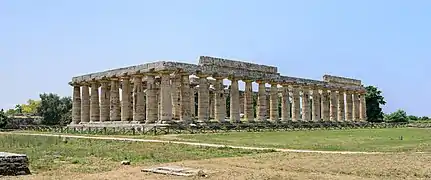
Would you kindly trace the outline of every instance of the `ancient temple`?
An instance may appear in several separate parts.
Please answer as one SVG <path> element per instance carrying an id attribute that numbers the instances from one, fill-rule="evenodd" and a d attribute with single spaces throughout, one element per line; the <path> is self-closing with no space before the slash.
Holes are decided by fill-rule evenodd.
<path id="1" fill-rule="evenodd" d="M 85 124 L 111 122 L 152 124 L 157 123 L 183 123 L 216 121 L 221 122 L 229 121 L 234 123 L 239 122 L 274 121 L 362 121 L 366 119 L 365 89 L 360 80 L 328 75 L 324 75 L 322 80 L 314 80 L 280 75 L 276 67 L 226 59 L 204 56 L 200 56 L 198 64 L 162 61 L 110 70 L 73 77 L 70 84 L 73 88 L 72 124 Z M 245 85 L 244 90 L 240 90 L 238 81 L 243 81 Z M 231 82 L 229 86 L 223 84 L 227 79 Z M 252 83 L 257 83 L 257 88 L 253 89 Z M 229 110 L 225 104 L 229 102 Z M 252 105 L 256 103 L 256 108 Z"/>

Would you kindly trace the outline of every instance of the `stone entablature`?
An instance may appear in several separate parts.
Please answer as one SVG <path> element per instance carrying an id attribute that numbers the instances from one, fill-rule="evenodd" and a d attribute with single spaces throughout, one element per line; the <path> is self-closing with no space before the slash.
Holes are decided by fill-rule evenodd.
<path id="1" fill-rule="evenodd" d="M 112 121 L 136 121 L 148 123 L 168 123 L 174 120 L 189 122 L 196 118 L 203 123 L 213 119 L 220 121 L 225 121 L 228 113 L 232 122 L 240 121 L 240 113 L 246 113 L 247 121 L 267 121 L 280 121 L 279 112 L 283 120 L 306 121 L 328 120 L 326 121 L 366 120 L 364 90 L 360 80 L 327 75 L 323 76 L 323 81 L 279 75 L 276 67 L 243 62 L 205 56 L 200 56 L 198 64 L 164 61 L 150 63 L 89 74 L 72 78 L 70 85 L 74 86 L 73 101 L 73 124 L 82 123 Z M 246 82 L 247 93 L 239 91 L 238 81 Z M 256 105 L 255 113 L 249 103 L 254 101 L 251 94 L 257 94 Z M 252 82 L 256 82 L 258 85 L 257 92 L 250 88 Z M 223 84 L 223 78 L 231 81 L 230 88 Z M 230 97 L 230 110 L 226 109 L 226 99 Z M 278 100 L 282 97 L 283 105 L 280 113 Z M 252 118 L 251 114 L 256 114 L 256 119 Z M 271 88 L 266 88 L 266 84 L 270 84 Z M 98 91 L 101 84 L 101 96 Z M 121 90 L 121 100 L 119 88 Z"/>
<path id="2" fill-rule="evenodd" d="M 324 75 L 323 77 L 323 81 L 330 83 L 338 84 L 349 85 L 357 86 L 361 86 L 361 81 L 356 79 L 349 78 L 336 76 L 328 75 Z"/>

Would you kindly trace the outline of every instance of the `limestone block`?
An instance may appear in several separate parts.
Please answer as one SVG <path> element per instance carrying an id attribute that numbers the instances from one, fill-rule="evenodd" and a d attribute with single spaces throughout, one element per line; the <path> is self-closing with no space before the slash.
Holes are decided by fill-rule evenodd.
<path id="1" fill-rule="evenodd" d="M 29 161 L 26 155 L 24 154 L 16 154 L 12 153 L 0 152 L 0 176 L 9 176 L 22 175 L 26 175 L 31 174 L 29 168 Z"/>

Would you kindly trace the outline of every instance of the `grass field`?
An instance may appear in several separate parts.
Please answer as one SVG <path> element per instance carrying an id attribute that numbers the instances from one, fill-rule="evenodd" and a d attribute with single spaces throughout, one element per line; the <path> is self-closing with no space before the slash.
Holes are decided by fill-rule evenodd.
<path id="1" fill-rule="evenodd" d="M 215 134 L 175 135 L 175 139 L 182 140 L 233 145 L 255 146 L 259 147 L 282 148 L 298 149 L 317 150 L 346 151 L 367 151 L 390 152 L 431 152 L 431 129 L 402 128 L 396 129 L 362 129 L 340 130 L 327 130 L 305 131 L 281 132 L 236 132 Z"/>
<path id="2" fill-rule="evenodd" d="M 25 136 L 15 135 L 0 135 L 0 151 L 27 154 L 30 160 L 31 172 L 38 173 L 62 170 L 62 173 L 72 172 L 91 173 L 108 171 L 119 166 L 122 160 L 129 160 L 135 165 L 147 165 L 186 160 L 194 160 L 218 157 L 226 157 L 239 156 L 258 153 L 263 151 L 242 150 L 226 148 L 210 148 L 173 144 L 153 143 L 131 142 L 83 139 L 68 139 L 66 144 L 61 138 L 57 137 Z"/>

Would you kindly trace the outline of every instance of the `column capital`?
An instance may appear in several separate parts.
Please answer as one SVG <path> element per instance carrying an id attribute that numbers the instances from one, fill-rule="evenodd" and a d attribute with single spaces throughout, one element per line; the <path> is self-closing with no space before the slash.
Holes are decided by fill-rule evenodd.
<path id="1" fill-rule="evenodd" d="M 79 87 L 82 85 L 80 83 L 76 82 L 69 82 L 68 84 L 71 86 L 75 87 Z"/>
<path id="2" fill-rule="evenodd" d="M 259 84 L 263 84 L 267 83 L 267 80 L 257 80 L 255 81 Z"/>
<path id="3" fill-rule="evenodd" d="M 112 81 L 119 81 L 119 78 L 117 77 L 110 77 L 109 80 Z"/>
<path id="4" fill-rule="evenodd" d="M 255 81 L 252 79 L 243 79 L 241 80 L 247 83 L 251 83 Z"/>

